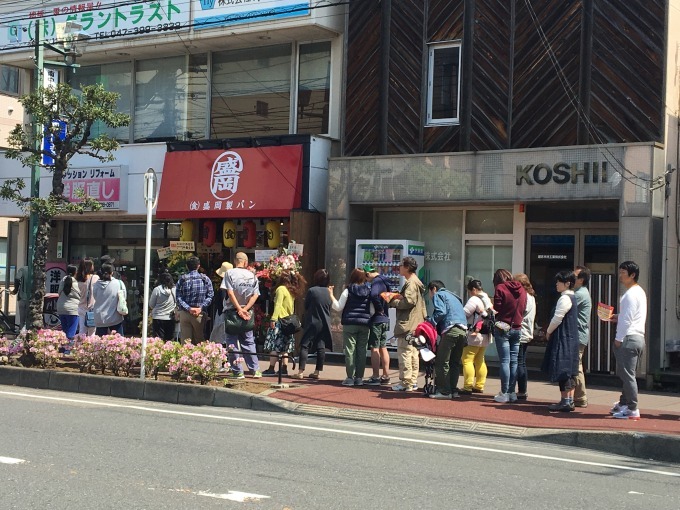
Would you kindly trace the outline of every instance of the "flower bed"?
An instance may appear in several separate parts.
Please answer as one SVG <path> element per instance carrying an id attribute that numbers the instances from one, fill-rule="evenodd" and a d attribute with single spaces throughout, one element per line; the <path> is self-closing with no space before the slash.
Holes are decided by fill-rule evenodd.
<path id="1" fill-rule="evenodd" d="M 103 374 L 108 371 L 115 376 L 130 376 L 133 371 L 140 368 L 142 339 L 134 337 L 125 337 L 119 334 L 82 336 L 76 336 L 71 346 L 62 331 L 40 330 L 12 340 L 0 337 L 0 361 L 9 362 L 10 358 L 18 356 L 28 351 L 34 355 L 41 368 L 51 368 L 64 357 L 64 351 L 69 351 L 82 373 L 89 373 L 99 372 Z M 144 369 L 156 379 L 160 370 L 167 370 L 174 380 L 196 381 L 203 385 L 214 379 L 223 366 L 228 366 L 226 349 L 218 343 L 209 342 L 193 345 L 188 340 L 183 344 L 176 342 L 165 342 L 159 338 L 148 338 Z"/>

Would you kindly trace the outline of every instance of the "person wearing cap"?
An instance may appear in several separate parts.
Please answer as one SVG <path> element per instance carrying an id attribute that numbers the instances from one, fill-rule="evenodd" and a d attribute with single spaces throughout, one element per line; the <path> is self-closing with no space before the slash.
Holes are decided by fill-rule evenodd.
<path id="1" fill-rule="evenodd" d="M 371 364 L 373 373 L 372 377 L 363 381 L 368 385 L 390 384 L 389 367 L 390 358 L 387 348 L 387 333 L 389 329 L 388 303 L 381 296 L 381 294 L 390 290 L 389 284 L 386 278 L 378 273 L 375 266 L 371 264 L 366 264 L 362 267 L 366 273 L 371 288 L 370 297 L 375 312 L 371 319 L 368 346 L 371 351 Z M 380 376 L 380 370 L 382 367 L 382 376 Z"/>
<path id="2" fill-rule="evenodd" d="M 223 264 L 219 270 L 226 269 L 220 289 L 226 290 L 226 297 L 224 301 L 224 312 L 235 311 L 243 320 L 249 320 L 254 311 L 252 309 L 260 295 L 258 279 L 252 271 L 248 269 L 248 255 L 242 252 L 238 252 L 235 257 L 233 268 L 229 269 Z M 256 352 L 256 348 L 253 330 L 238 334 L 226 334 L 226 343 L 240 348 L 243 353 L 244 360 L 254 379 L 262 377 Z M 237 355 L 230 353 L 229 360 L 232 370 L 231 377 L 238 379 L 245 378 L 242 368 L 237 361 Z"/>

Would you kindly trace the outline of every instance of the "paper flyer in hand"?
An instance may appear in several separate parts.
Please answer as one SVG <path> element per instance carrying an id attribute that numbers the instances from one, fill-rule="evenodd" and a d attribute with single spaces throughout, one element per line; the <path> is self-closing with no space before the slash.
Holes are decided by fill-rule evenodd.
<path id="1" fill-rule="evenodd" d="M 597 313 L 600 320 L 606 321 L 610 321 L 614 313 L 614 307 L 603 303 L 599 302 L 597 306 Z"/>
<path id="2" fill-rule="evenodd" d="M 398 293 L 392 292 L 382 292 L 380 295 L 382 299 L 384 299 L 388 304 L 393 298 L 402 296 Z"/>

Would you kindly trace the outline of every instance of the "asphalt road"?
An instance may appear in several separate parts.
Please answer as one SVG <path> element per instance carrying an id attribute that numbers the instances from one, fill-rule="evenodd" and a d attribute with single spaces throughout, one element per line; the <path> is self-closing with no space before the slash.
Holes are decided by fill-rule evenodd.
<path id="1" fill-rule="evenodd" d="M 211 509 L 215 508 L 318 509 L 520 509 L 680 509 L 680 466 L 511 439 L 501 439 L 336 420 L 228 409 L 188 407 L 0 386 L 0 509 Z"/>

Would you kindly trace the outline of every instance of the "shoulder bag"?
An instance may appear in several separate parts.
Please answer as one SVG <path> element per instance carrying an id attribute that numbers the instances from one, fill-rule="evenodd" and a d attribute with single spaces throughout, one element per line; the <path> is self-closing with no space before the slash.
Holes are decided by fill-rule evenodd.
<path id="1" fill-rule="evenodd" d="M 119 279 L 119 284 L 117 310 L 119 314 L 124 316 L 128 314 L 128 309 L 126 299 L 126 293 Z"/>
<path id="2" fill-rule="evenodd" d="M 95 327 L 94 315 L 93 308 L 88 306 L 85 317 L 85 327 L 90 328 Z M 89 304 L 91 296 L 92 280 L 92 275 L 90 275 L 88 282 L 88 288 L 86 298 L 86 304 Z"/>
<path id="3" fill-rule="evenodd" d="M 292 314 L 290 315 L 279 319 L 279 325 L 282 333 L 287 336 L 292 335 L 298 332 L 303 328 L 300 321 L 296 314 Z"/>
<path id="4" fill-rule="evenodd" d="M 247 320 L 242 319 L 238 314 L 236 309 L 229 309 L 224 311 L 224 326 L 226 334 L 235 335 L 254 330 L 254 312 L 250 310 L 250 318 Z"/>

